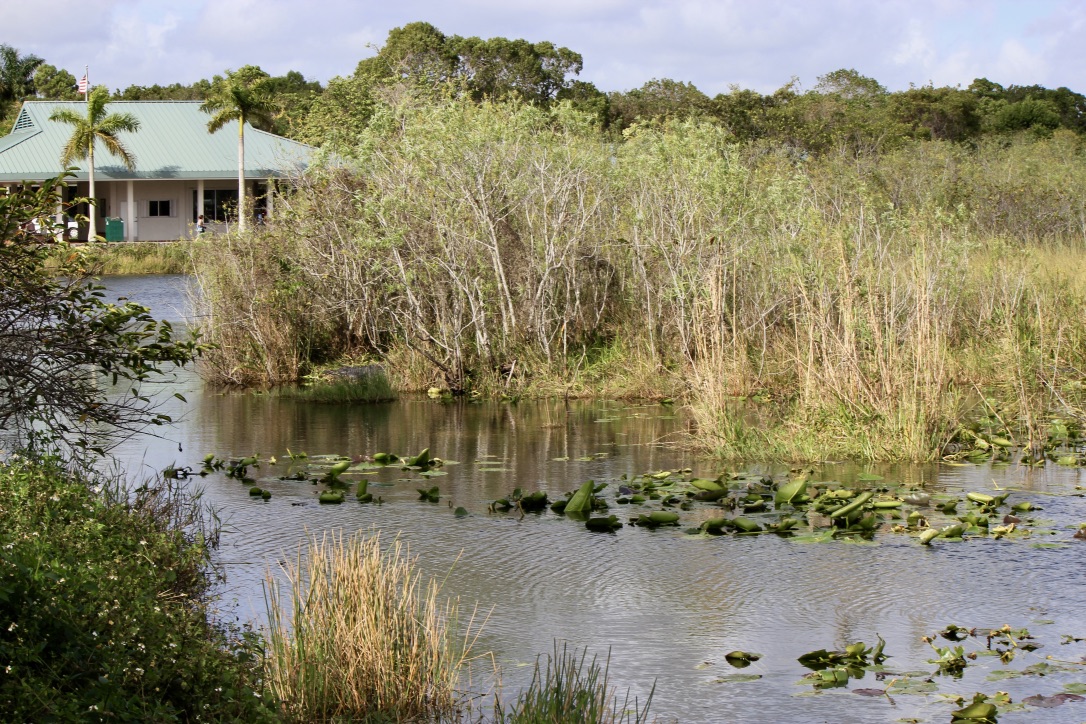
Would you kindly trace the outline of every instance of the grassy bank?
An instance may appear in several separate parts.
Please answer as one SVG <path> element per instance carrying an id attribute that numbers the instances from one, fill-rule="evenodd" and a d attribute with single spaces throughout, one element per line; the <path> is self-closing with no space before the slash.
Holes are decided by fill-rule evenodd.
<path id="1" fill-rule="evenodd" d="M 108 243 L 102 242 L 82 245 L 78 248 L 98 274 L 107 275 L 176 274 L 190 273 L 192 266 L 191 258 L 194 248 L 201 243 L 183 240 L 174 242 L 138 242 Z"/>
<path id="2" fill-rule="evenodd" d="M 1086 325 L 1086 168 L 1081 138 L 1069 133 L 993 138 L 974 146 L 915 140 L 869 156 L 844 148 L 813 156 L 761 142 L 738 143 L 721 127 L 689 121 L 633 127 L 616 145 L 570 109 L 418 102 L 376 115 L 350 169 L 318 170 L 304 178 L 271 225 L 195 254 L 195 270 L 204 293 L 207 338 L 219 345 L 203 369 L 216 382 L 254 386 L 284 385 L 343 355 L 368 355 L 385 363 L 394 387 L 517 396 L 598 394 L 674 396 L 688 404 L 696 424 L 696 445 L 725 457 L 931 459 L 955 439 L 977 400 L 991 396 L 1004 411 L 1005 432 L 1026 447 L 1042 439 L 1050 415 L 1079 416 L 1074 396 L 1084 377 Z M 737 398 L 761 400 L 757 405 L 737 405 Z"/>
<path id="3" fill-rule="evenodd" d="M 0 678 L 0 710 L 5 721 L 77 721 L 268 720 L 273 713 L 263 705 L 259 652 L 255 640 L 226 631 L 208 622 L 208 538 L 214 530 L 200 527 L 200 511 L 169 487 L 144 487 L 134 497 L 118 496 L 49 462 L 37 464 L 17 459 L 0 466 L 0 564 L 3 586 L 0 598 L 0 658 L 5 663 Z"/>

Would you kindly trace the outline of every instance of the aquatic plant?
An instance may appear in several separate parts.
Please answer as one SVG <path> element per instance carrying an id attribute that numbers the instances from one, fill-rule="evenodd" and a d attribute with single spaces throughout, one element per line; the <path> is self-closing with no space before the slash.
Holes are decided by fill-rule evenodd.
<path id="1" fill-rule="evenodd" d="M 655 689 L 655 684 L 641 706 L 635 697 L 631 707 L 629 694 L 620 702 L 608 679 L 610 654 L 602 666 L 594 655 L 591 661 L 587 659 L 587 648 L 578 656 L 576 652 L 570 652 L 566 643 L 560 649 L 556 640 L 553 654 L 546 655 L 545 665 L 537 657 L 531 683 L 507 709 L 499 697 L 495 700 L 494 721 L 504 724 L 528 724 L 538 722 L 547 722 L 553 724 L 639 724 L 649 721 L 649 710 Z"/>
<path id="2" fill-rule="evenodd" d="M 283 563 L 280 571 L 268 571 L 264 587 L 268 618 L 265 671 L 268 686 L 282 704 L 282 712 L 289 721 L 321 721 L 340 719 L 372 721 L 440 721 L 452 716 L 459 701 L 457 690 L 460 670 L 469 657 L 476 635 L 469 621 L 463 632 L 458 631 L 458 606 L 454 601 L 440 602 L 438 584 L 421 580 L 415 561 L 397 538 L 383 548 L 379 536 L 329 534 L 308 539 L 300 548 L 296 559 Z"/>

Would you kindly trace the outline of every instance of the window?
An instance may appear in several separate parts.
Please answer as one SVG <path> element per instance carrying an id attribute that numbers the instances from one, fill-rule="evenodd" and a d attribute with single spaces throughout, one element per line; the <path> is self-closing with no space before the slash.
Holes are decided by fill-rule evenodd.
<path id="1" fill-rule="evenodd" d="M 206 221 L 224 222 L 237 217 L 238 195 L 237 190 L 205 190 L 204 195 L 203 213 Z"/>
<path id="2" fill-rule="evenodd" d="M 148 217 L 168 217 L 172 216 L 172 200 L 153 200 L 148 202 Z"/>

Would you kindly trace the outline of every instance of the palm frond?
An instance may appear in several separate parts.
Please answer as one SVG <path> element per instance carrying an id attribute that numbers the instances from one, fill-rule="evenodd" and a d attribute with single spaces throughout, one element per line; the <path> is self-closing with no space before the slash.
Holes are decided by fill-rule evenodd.
<path id="1" fill-rule="evenodd" d="M 99 133 L 97 136 L 102 141 L 109 153 L 121 159 L 122 163 L 130 170 L 134 170 L 136 162 L 135 156 L 129 152 L 127 148 L 112 134 Z"/>
<path id="2" fill-rule="evenodd" d="M 119 132 L 134 132 L 139 130 L 140 124 L 138 119 L 133 115 L 129 113 L 114 113 L 103 119 L 99 125 L 100 132 L 105 133 L 115 134 Z"/>
<path id="3" fill-rule="evenodd" d="M 230 122 L 238 119 L 238 112 L 234 109 L 223 109 L 214 115 L 208 122 L 208 133 L 215 133 Z"/>
<path id="4" fill-rule="evenodd" d="M 84 122 L 85 118 L 70 109 L 57 109 L 50 115 L 49 120 L 77 126 Z"/>

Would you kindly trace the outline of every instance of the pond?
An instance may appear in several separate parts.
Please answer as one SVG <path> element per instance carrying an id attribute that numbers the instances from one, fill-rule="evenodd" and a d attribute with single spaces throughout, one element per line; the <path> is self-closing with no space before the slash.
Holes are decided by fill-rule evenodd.
<path id="1" fill-rule="evenodd" d="M 227 522 L 219 555 L 227 573 L 222 600 L 241 619 L 260 624 L 263 614 L 262 581 L 269 564 L 294 554 L 307 532 L 360 531 L 402 536 L 425 574 L 440 577 L 446 593 L 489 614 L 476 650 L 493 652 L 502 668 L 505 690 L 512 693 L 527 684 L 536 655 L 551 652 L 555 639 L 610 659 L 611 681 L 642 699 L 656 686 L 651 712 L 662 721 L 949 721 L 954 704 L 946 695 L 1008 692 L 1013 703 L 999 721 L 1086 721 L 1086 701 L 1026 698 L 1086 691 L 1086 579 L 1083 562 L 1086 543 L 1072 536 L 1086 516 L 1081 468 L 990 464 L 864 467 L 847 464 L 819 464 L 812 479 L 865 487 L 903 484 L 938 497 L 960 496 L 959 513 L 967 512 L 966 492 L 1009 493 L 1008 505 L 1028 501 L 1043 510 L 1018 513 L 1031 536 L 969 536 L 922 545 L 913 534 L 879 530 L 872 540 L 810 542 L 810 536 L 718 535 L 691 531 L 710 514 L 710 503 L 680 510 L 681 526 L 653 528 L 625 525 L 612 533 L 596 533 L 552 510 L 528 514 L 488 512 L 488 505 L 516 489 L 547 491 L 553 501 L 589 480 L 608 484 L 602 493 L 621 522 L 660 505 L 614 505 L 617 490 L 651 472 L 674 471 L 672 481 L 744 473 L 736 486 L 768 476 L 785 481 L 788 469 L 769 466 L 727 466 L 694 458 L 675 445 L 687 424 L 674 407 L 609 401 L 469 402 L 409 398 L 386 404 L 339 406 L 206 390 L 196 375 L 184 370 L 159 388 L 165 410 L 179 421 L 160 436 L 129 439 L 116 451 L 132 476 L 149 475 L 171 464 L 199 469 L 203 456 L 258 456 L 266 461 L 250 473 L 272 498 L 251 498 L 248 485 L 218 474 L 193 479 Z M 279 479 L 307 463 L 291 463 L 286 452 L 364 456 L 383 451 L 411 455 L 425 448 L 449 462 L 432 478 L 396 465 L 365 473 L 382 504 L 319 505 L 320 484 Z M 885 674 L 868 671 L 837 688 L 816 688 L 797 658 L 815 650 L 841 651 L 860 640 L 871 646 L 885 639 Z M 184 319 L 184 277 L 129 277 L 103 280 L 112 291 L 147 304 L 161 317 Z M 938 673 L 937 654 L 924 639 L 952 625 L 980 631 L 959 644 L 938 636 L 933 645 L 976 653 L 959 677 Z M 1014 659 L 1004 663 L 988 649 L 988 629 L 1029 629 L 990 642 L 993 651 L 1013 649 Z M 737 649 L 762 655 L 746 668 L 734 668 L 724 656 Z M 420 501 L 418 489 L 438 485 L 439 502 Z M 889 696 L 872 696 L 898 679 Z M 169 396 L 181 391 L 187 405 Z"/>

